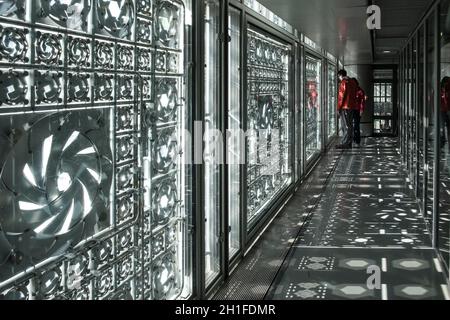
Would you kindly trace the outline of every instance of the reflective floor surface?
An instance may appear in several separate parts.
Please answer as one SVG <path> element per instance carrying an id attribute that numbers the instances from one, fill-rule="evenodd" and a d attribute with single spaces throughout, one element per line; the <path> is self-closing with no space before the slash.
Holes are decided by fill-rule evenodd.
<path id="1" fill-rule="evenodd" d="M 367 139 L 362 148 L 349 151 L 330 151 L 288 204 L 284 211 L 237 270 L 217 297 L 224 299 L 271 299 L 275 300 L 332 299 L 449 299 L 444 267 L 431 246 L 431 237 L 425 220 L 422 216 L 412 188 L 403 167 L 393 139 Z M 256 272 L 260 277 L 250 276 Z"/>

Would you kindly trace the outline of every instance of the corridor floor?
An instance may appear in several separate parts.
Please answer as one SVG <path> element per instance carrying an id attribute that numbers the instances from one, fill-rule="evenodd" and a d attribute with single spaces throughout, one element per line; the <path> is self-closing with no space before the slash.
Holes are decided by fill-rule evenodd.
<path id="1" fill-rule="evenodd" d="M 309 179 L 297 192 L 278 221 L 279 226 L 271 228 L 256 247 L 256 253 L 252 253 L 231 278 L 217 298 L 230 299 L 261 299 L 263 292 L 265 299 L 279 300 L 358 299 L 366 300 L 377 299 L 385 300 L 412 299 L 449 299 L 448 288 L 443 267 L 431 245 L 431 240 L 425 219 L 421 215 L 414 193 L 401 164 L 394 140 L 386 139 L 366 139 L 363 148 L 349 151 L 330 151 Z M 285 253 L 276 255 L 272 252 L 284 244 L 291 244 Z M 280 229 L 283 222 L 291 222 L 292 229 L 287 234 Z M 276 236 L 280 239 L 277 246 L 268 242 Z M 260 281 L 248 276 L 253 272 L 258 272 Z M 258 267 L 262 262 L 269 265 Z M 273 280 L 267 285 L 268 278 Z"/>
<path id="2" fill-rule="evenodd" d="M 427 225 L 421 214 L 412 189 L 408 182 L 401 165 L 393 140 L 367 140 L 364 149 L 348 151 L 343 153 L 319 203 L 303 231 L 297 239 L 266 298 L 271 299 L 403 299 L 446 299 L 448 291 L 442 267 L 434 251 L 430 249 L 431 240 Z M 369 277 L 378 271 L 379 279 Z"/>

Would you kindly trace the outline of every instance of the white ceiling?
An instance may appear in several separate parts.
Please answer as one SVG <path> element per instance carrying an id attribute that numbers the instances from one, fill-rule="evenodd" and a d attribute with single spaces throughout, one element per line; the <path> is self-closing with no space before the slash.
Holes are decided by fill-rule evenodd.
<path id="1" fill-rule="evenodd" d="M 365 0 L 258 0 L 262 4 L 310 38 L 323 48 L 331 53 L 344 59 L 345 64 L 366 64 L 395 61 L 398 52 L 433 0 L 374 0 L 373 2 L 381 7 L 382 13 L 382 29 L 375 32 L 375 58 L 373 55 L 371 34 L 367 27 L 367 8 L 373 1 Z M 386 54 L 385 51 L 392 51 Z"/>

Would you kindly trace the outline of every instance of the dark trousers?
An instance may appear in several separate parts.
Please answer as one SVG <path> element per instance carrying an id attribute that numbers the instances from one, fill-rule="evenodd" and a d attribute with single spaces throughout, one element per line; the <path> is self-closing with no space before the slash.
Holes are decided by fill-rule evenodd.
<path id="1" fill-rule="evenodd" d="M 353 136 L 354 132 L 353 127 L 353 110 L 339 110 L 341 128 L 343 136 L 342 143 L 340 143 L 344 146 L 351 146 L 353 141 Z"/>
<path id="2" fill-rule="evenodd" d="M 353 110 L 353 116 L 354 134 L 354 140 L 353 140 L 356 144 L 360 144 L 361 142 L 361 131 L 360 127 L 361 119 L 361 115 L 359 110 Z"/>

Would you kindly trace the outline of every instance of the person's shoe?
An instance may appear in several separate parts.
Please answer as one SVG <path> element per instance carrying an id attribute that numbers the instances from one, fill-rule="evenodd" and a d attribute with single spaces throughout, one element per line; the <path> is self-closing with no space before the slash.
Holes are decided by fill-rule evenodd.
<path id="1" fill-rule="evenodd" d="M 361 145 L 360 144 L 355 144 L 355 148 L 359 148 L 357 149 L 361 148 Z"/>
<path id="2" fill-rule="evenodd" d="M 335 148 L 336 149 L 340 150 L 345 148 L 344 147 L 343 145 L 336 145 Z"/>
<path id="3" fill-rule="evenodd" d="M 352 145 L 345 145 L 341 147 L 343 148 L 341 149 L 349 150 L 347 149 L 352 149 Z"/>

